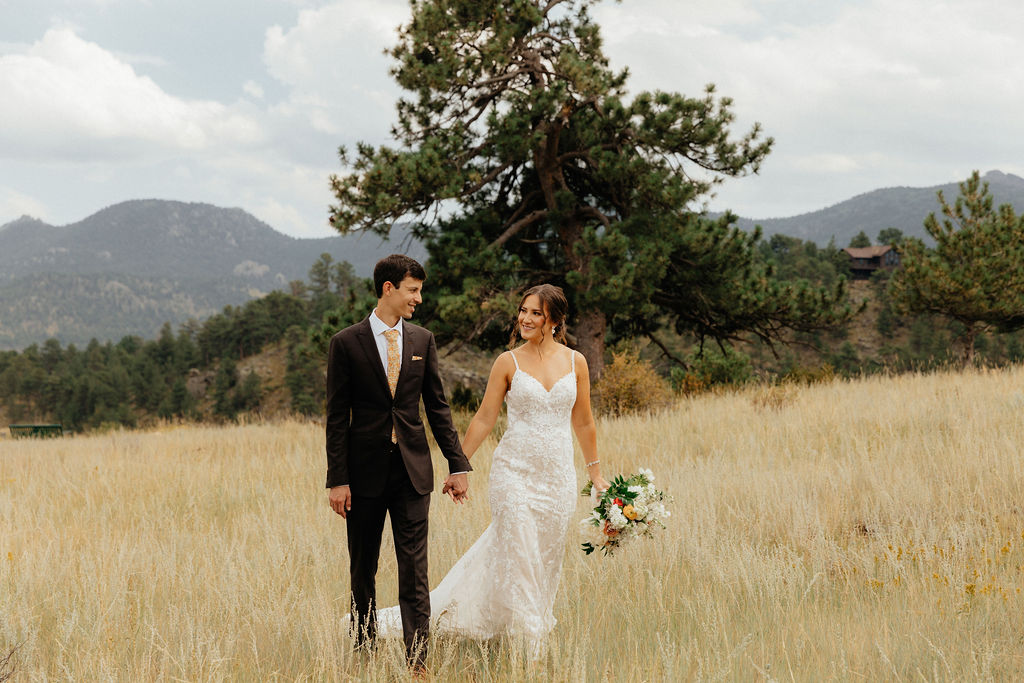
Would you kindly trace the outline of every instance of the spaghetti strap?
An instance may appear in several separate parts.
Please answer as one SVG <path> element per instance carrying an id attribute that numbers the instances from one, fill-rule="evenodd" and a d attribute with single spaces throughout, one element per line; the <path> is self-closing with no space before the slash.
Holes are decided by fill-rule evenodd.
<path id="1" fill-rule="evenodd" d="M 518 361 L 514 353 L 514 351 L 510 350 L 509 352 L 514 362 L 517 372 L 520 368 L 519 367 Z"/>
<path id="2" fill-rule="evenodd" d="M 575 357 L 576 353 L 574 350 L 570 349 L 571 359 L 571 370 L 574 375 L 575 375 Z"/>

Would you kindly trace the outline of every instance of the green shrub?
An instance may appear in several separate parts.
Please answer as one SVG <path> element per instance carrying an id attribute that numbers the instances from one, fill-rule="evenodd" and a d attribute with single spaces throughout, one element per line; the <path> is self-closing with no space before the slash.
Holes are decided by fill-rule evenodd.
<path id="1" fill-rule="evenodd" d="M 727 345 L 723 350 L 715 345 L 709 345 L 704 348 L 703 352 L 694 351 L 687 359 L 692 371 L 697 377 L 702 377 L 707 386 L 740 385 L 750 382 L 753 377 L 753 371 L 750 356 Z"/>
<path id="2" fill-rule="evenodd" d="M 854 375 L 861 371 L 861 359 L 855 348 L 851 342 L 845 341 L 836 353 L 831 354 L 830 362 L 837 372 L 846 377 Z"/>
<path id="3" fill-rule="evenodd" d="M 483 398 L 470 388 L 461 383 L 457 383 L 451 393 L 449 400 L 451 408 L 464 410 L 474 412 L 478 409 Z"/>

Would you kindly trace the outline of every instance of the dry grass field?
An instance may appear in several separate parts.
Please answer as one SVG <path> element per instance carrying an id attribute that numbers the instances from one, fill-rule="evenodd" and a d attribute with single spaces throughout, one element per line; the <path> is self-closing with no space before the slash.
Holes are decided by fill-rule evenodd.
<path id="1" fill-rule="evenodd" d="M 1010 370 L 879 378 L 804 387 L 766 387 L 689 399 L 660 416 L 602 421 L 598 426 L 606 474 L 648 465 L 674 499 L 670 528 L 653 541 L 640 543 L 613 557 L 584 556 L 575 544 L 568 549 L 555 613 L 559 621 L 543 661 L 531 664 L 518 642 L 441 641 L 434 644 L 429 665 L 437 681 L 913 681 L 1020 680 L 1024 677 L 1024 367 Z M 32 442 L 5 440 L 0 448 L 0 657 L 15 646 L 16 681 L 406 680 L 398 641 L 388 642 L 373 659 L 355 654 L 340 621 L 348 602 L 344 522 L 326 507 L 322 432 L 315 424 L 286 422 L 225 428 L 179 427 Z M 430 563 L 435 584 L 488 522 L 485 490 L 491 441 L 477 455 L 469 505 L 459 508 L 437 494 L 433 502 Z M 387 538 L 379 579 L 381 602 L 392 605 L 396 596 L 393 555 Z"/>

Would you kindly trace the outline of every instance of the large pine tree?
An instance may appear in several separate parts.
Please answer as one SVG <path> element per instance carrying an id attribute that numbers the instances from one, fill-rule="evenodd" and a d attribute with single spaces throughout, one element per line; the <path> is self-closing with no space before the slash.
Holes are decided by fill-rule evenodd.
<path id="1" fill-rule="evenodd" d="M 622 316 L 647 329 L 667 319 L 682 330 L 730 336 L 747 321 L 767 335 L 797 323 L 829 324 L 846 314 L 837 309 L 844 292 L 813 294 L 767 284 L 771 272 L 753 267 L 753 243 L 732 226 L 731 217 L 713 221 L 693 213 L 722 178 L 755 172 L 772 146 L 756 126 L 738 139 L 729 131 L 734 118 L 729 98 L 717 98 L 712 85 L 697 98 L 666 92 L 626 94 L 627 71 L 612 72 L 602 51 L 600 32 L 587 11 L 595 0 L 417 0 L 391 54 L 396 63 L 391 73 L 408 94 L 398 101 L 393 147 L 359 145 L 353 157 L 343 148 L 340 157 L 348 173 L 331 177 L 337 204 L 331 208 L 331 223 L 341 232 L 364 228 L 386 236 L 395 221 L 419 219 L 418 235 L 431 243 L 431 288 L 442 284 L 437 310 L 442 320 L 463 333 L 480 333 L 491 318 L 507 318 L 519 290 L 544 280 L 566 286 L 574 308 L 570 330 L 596 377 L 601 372 L 608 323 Z M 730 301 L 744 301 L 742 317 L 731 318 Z"/>

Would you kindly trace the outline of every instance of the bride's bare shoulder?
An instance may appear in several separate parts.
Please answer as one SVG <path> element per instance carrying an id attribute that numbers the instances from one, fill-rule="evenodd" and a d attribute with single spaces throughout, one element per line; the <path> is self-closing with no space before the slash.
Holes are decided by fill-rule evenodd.
<path id="1" fill-rule="evenodd" d="M 492 385 L 499 386 L 504 386 L 506 391 L 510 388 L 512 379 L 516 370 L 516 364 L 510 351 L 505 351 L 496 358 L 492 366 L 488 383 L 488 390 Z"/>
<path id="2" fill-rule="evenodd" d="M 498 355 L 492 366 L 492 372 L 500 370 L 507 372 L 513 371 L 515 369 L 516 365 L 512 355 L 512 351 L 505 351 Z"/>

